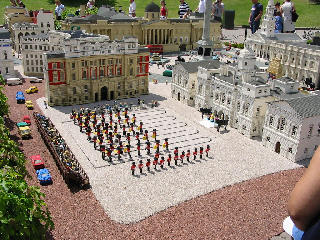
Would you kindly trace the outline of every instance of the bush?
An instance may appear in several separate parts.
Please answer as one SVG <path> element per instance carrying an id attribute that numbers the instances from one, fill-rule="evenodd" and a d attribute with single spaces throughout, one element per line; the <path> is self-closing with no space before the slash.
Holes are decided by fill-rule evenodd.
<path id="1" fill-rule="evenodd" d="M 54 225 L 51 219 L 50 214 L 43 199 L 44 198 L 44 194 L 40 192 L 40 189 L 32 186 L 28 186 L 22 175 L 17 174 L 11 167 L 7 167 L 0 170 L 0 239 L 45 239 L 45 234 L 49 229 L 53 229 Z"/>

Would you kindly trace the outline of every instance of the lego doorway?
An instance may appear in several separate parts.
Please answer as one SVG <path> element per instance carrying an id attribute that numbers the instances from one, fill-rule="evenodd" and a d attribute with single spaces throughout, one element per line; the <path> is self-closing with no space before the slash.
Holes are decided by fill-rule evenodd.
<path id="1" fill-rule="evenodd" d="M 114 91 L 110 91 L 110 100 L 114 100 Z"/>
<path id="2" fill-rule="evenodd" d="M 101 101 L 104 100 L 108 100 L 108 88 L 106 87 L 102 87 L 101 90 Z"/>
<path id="3" fill-rule="evenodd" d="M 180 93 L 178 93 L 178 101 L 180 101 Z"/>
<path id="4" fill-rule="evenodd" d="M 99 101 L 98 97 L 98 93 L 95 93 L 95 102 Z"/>
<path id="5" fill-rule="evenodd" d="M 186 51 L 186 44 L 181 44 L 179 47 L 180 51 Z"/>
<path id="6" fill-rule="evenodd" d="M 277 142 L 275 146 L 275 151 L 276 153 L 280 153 L 280 149 L 281 145 L 280 142 Z"/>

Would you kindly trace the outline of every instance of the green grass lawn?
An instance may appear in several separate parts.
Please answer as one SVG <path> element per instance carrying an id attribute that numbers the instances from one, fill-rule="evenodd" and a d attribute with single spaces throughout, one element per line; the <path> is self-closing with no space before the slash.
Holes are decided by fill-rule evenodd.
<path id="1" fill-rule="evenodd" d="M 320 5 L 308 4 L 309 0 L 294 0 L 299 17 L 298 21 L 295 26 L 302 27 L 320 27 L 320 21 L 318 18 L 320 15 Z M 235 10 L 235 25 L 243 25 L 248 24 L 247 22 L 249 14 L 251 7 L 251 0 L 224 0 L 225 9 L 230 10 Z M 24 0 L 25 5 L 29 9 L 37 9 L 41 8 L 54 10 L 55 6 L 48 0 Z M 178 10 L 179 0 L 167 0 L 167 7 L 169 11 L 169 17 L 178 17 Z M 143 16 L 144 12 L 145 6 L 151 2 L 151 0 L 135 0 L 137 7 L 137 16 Z M 0 23 L 3 23 L 3 14 L 5 6 L 9 4 L 9 0 L 0 0 L 0 17 L 1 15 Z M 123 10 L 128 11 L 129 0 L 117 0 L 117 6 L 122 6 Z M 192 10 L 196 10 L 199 0 L 186 0 Z M 66 7 L 75 9 L 78 8 L 75 0 L 72 6 L 66 6 Z M 259 0 L 266 8 L 268 0 Z M 160 0 L 154 2 L 160 5 Z"/>

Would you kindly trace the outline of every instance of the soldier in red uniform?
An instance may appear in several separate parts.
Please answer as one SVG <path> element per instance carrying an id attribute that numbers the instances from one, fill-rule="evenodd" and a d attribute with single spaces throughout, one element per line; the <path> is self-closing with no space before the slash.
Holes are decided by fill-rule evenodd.
<path id="1" fill-rule="evenodd" d="M 168 145 L 169 147 L 168 138 L 165 138 L 165 142 L 164 143 L 166 151 L 168 152 L 169 150 Z"/>
<path id="2" fill-rule="evenodd" d="M 139 132 L 136 132 L 136 137 L 135 135 L 137 141 L 138 139 L 139 141 Z"/>
<path id="3" fill-rule="evenodd" d="M 136 123 L 136 119 L 135 114 L 133 114 L 132 121 L 132 122 L 135 127 Z"/>
<path id="4" fill-rule="evenodd" d="M 174 157 L 175 165 L 179 164 L 178 163 L 178 155 L 175 155 Z"/>
<path id="5" fill-rule="evenodd" d="M 102 154 L 102 159 L 105 160 L 105 145 L 100 145 L 100 150 Z"/>
<path id="6" fill-rule="evenodd" d="M 121 157 L 121 149 L 119 145 L 117 148 L 118 161 L 120 161 Z"/>
<path id="7" fill-rule="evenodd" d="M 187 150 L 187 154 L 186 155 L 188 163 L 189 161 L 190 163 L 190 154 L 191 156 L 190 150 Z"/>
<path id="8" fill-rule="evenodd" d="M 159 159 L 159 154 L 160 156 L 159 152 L 156 152 L 155 154 L 155 158 Z"/>
<path id="9" fill-rule="evenodd" d="M 92 137 L 94 145 L 94 149 L 96 149 L 97 136 L 93 136 L 93 139 Z"/>
<path id="10" fill-rule="evenodd" d="M 150 171 L 150 166 L 151 164 L 150 159 L 147 159 L 146 166 L 149 173 Z"/>
<path id="11" fill-rule="evenodd" d="M 130 126 L 130 130 L 132 133 L 134 137 L 135 133 L 135 132 L 133 123 L 131 123 Z"/>
<path id="12" fill-rule="evenodd" d="M 200 147 L 200 159 L 202 159 L 203 151 L 203 147 Z"/>
<path id="13" fill-rule="evenodd" d="M 156 152 L 159 152 L 160 151 L 159 147 L 160 149 L 160 140 L 156 140 Z"/>
<path id="14" fill-rule="evenodd" d="M 130 151 L 130 146 L 128 143 L 126 146 L 126 150 L 128 154 L 128 155 L 130 158 L 131 159 L 132 159 Z"/>
<path id="15" fill-rule="evenodd" d="M 125 137 L 126 135 L 126 129 L 125 125 L 122 125 L 123 136 Z"/>
<path id="16" fill-rule="evenodd" d="M 210 146 L 208 144 L 205 151 L 206 152 L 206 156 L 208 159 L 208 155 L 210 150 Z"/>
<path id="17" fill-rule="evenodd" d="M 185 156 L 185 152 L 183 150 L 180 156 L 181 162 L 182 164 Z"/>
<path id="18" fill-rule="evenodd" d="M 140 171 L 140 174 L 142 174 L 143 166 L 144 166 L 142 160 L 140 160 L 138 167 Z"/>
<path id="19" fill-rule="evenodd" d="M 138 141 L 137 146 L 138 156 L 141 156 L 140 151 L 140 143 Z"/>
<path id="20" fill-rule="evenodd" d="M 109 162 L 112 162 L 112 151 L 109 147 L 107 150 L 107 155 L 109 159 Z"/>
<path id="21" fill-rule="evenodd" d="M 163 170 L 163 167 L 165 160 L 163 156 L 162 155 L 160 162 L 160 166 Z"/>
<path id="22" fill-rule="evenodd" d="M 168 166 L 170 166 L 171 160 L 171 154 L 169 154 L 167 160 Z"/>
<path id="23" fill-rule="evenodd" d="M 158 159 L 155 157 L 153 161 L 154 168 L 155 170 L 158 163 Z"/>
<path id="24" fill-rule="evenodd" d="M 175 147 L 174 154 L 176 157 L 178 154 L 178 147 Z"/>
<path id="25" fill-rule="evenodd" d="M 144 122 L 140 121 L 140 127 L 139 125 L 140 134 L 143 134 L 143 123 Z"/>
<path id="26" fill-rule="evenodd" d="M 146 143 L 146 148 L 145 148 L 147 151 L 147 155 L 150 155 L 150 142 L 148 139 Z"/>
<path id="27" fill-rule="evenodd" d="M 126 139 L 127 139 L 129 146 L 130 144 L 130 133 L 127 133 Z"/>
<path id="28" fill-rule="evenodd" d="M 193 153 L 194 159 L 195 161 L 196 159 L 197 153 L 197 149 L 196 147 Z"/>
<path id="29" fill-rule="evenodd" d="M 131 168 L 132 174 L 133 175 L 134 175 L 136 166 L 135 163 L 136 162 L 132 162 Z"/>

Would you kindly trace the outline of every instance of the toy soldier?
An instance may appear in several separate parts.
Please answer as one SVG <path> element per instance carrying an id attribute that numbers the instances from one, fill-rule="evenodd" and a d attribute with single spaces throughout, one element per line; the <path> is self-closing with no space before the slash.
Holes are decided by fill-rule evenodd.
<path id="1" fill-rule="evenodd" d="M 130 130 L 129 131 L 133 133 L 133 137 L 135 134 L 135 132 L 134 127 L 132 122 L 130 125 Z"/>
<path id="2" fill-rule="evenodd" d="M 110 147 L 111 151 L 114 151 L 114 147 L 113 143 L 110 143 Z"/>
<path id="3" fill-rule="evenodd" d="M 153 162 L 154 168 L 155 170 L 158 163 L 158 159 L 155 157 Z"/>
<path id="4" fill-rule="evenodd" d="M 93 138 L 94 148 L 95 149 L 96 149 L 96 145 L 97 137 L 96 135 L 94 136 L 93 136 L 92 140 Z"/>
<path id="5" fill-rule="evenodd" d="M 107 155 L 109 159 L 109 162 L 112 162 L 112 151 L 109 147 L 107 150 Z"/>
<path id="6" fill-rule="evenodd" d="M 183 162 L 183 160 L 185 156 L 185 152 L 183 150 L 180 156 L 181 162 L 182 164 Z"/>
<path id="7" fill-rule="evenodd" d="M 102 159 L 105 160 L 105 145 L 100 145 L 100 150 L 102 154 Z"/>
<path id="8" fill-rule="evenodd" d="M 149 173 L 150 171 L 150 166 L 151 164 L 150 159 L 147 159 L 146 166 Z"/>
<path id="9" fill-rule="evenodd" d="M 168 166 L 170 166 L 171 160 L 171 154 L 169 154 L 167 160 Z"/>
<path id="10" fill-rule="evenodd" d="M 127 144 L 126 146 L 126 150 L 130 158 L 131 159 L 132 159 L 130 151 L 130 145 Z"/>
<path id="11" fill-rule="evenodd" d="M 145 132 L 143 138 L 143 139 L 148 141 L 148 130 L 145 130 Z"/>
<path id="12" fill-rule="evenodd" d="M 155 153 L 155 158 L 159 159 L 159 155 L 160 155 L 158 151 Z"/>
<path id="13" fill-rule="evenodd" d="M 178 156 L 178 147 L 175 147 L 174 154 L 176 156 Z"/>
<path id="14" fill-rule="evenodd" d="M 129 121 L 129 117 L 130 116 L 126 115 L 125 122 L 127 123 L 127 127 L 131 126 L 130 125 Z"/>
<path id="15" fill-rule="evenodd" d="M 124 116 L 127 116 L 128 112 L 128 108 L 126 107 L 124 111 Z"/>
<path id="16" fill-rule="evenodd" d="M 141 102 L 140 98 L 138 98 L 137 102 L 138 100 L 138 106 L 140 106 Z"/>
<path id="17" fill-rule="evenodd" d="M 200 159 L 202 159 L 203 151 L 203 147 L 200 147 Z"/>
<path id="18" fill-rule="evenodd" d="M 169 145 L 168 142 L 168 138 L 165 138 L 165 141 L 163 145 L 165 147 L 166 151 L 169 151 L 168 146 Z"/>
<path id="19" fill-rule="evenodd" d="M 156 151 L 159 152 L 160 142 L 160 140 L 156 140 Z"/>
<path id="20" fill-rule="evenodd" d="M 153 129 L 152 139 L 153 138 L 154 138 L 156 142 L 156 129 Z"/>
<path id="21" fill-rule="evenodd" d="M 121 155 L 121 150 L 120 146 L 117 147 L 118 161 L 120 161 Z"/>
<path id="22" fill-rule="evenodd" d="M 191 156 L 190 150 L 187 150 L 187 154 L 186 155 L 188 163 L 189 161 L 190 163 L 190 154 Z"/>
<path id="23" fill-rule="evenodd" d="M 163 167 L 165 160 L 163 156 L 162 155 L 160 162 L 160 166 L 163 170 Z"/>
<path id="24" fill-rule="evenodd" d="M 140 151 L 140 143 L 137 143 L 138 156 L 141 156 Z"/>
<path id="25" fill-rule="evenodd" d="M 120 112 L 119 113 L 118 120 L 118 124 L 120 124 L 121 123 L 121 119 Z"/>
<path id="26" fill-rule="evenodd" d="M 150 142 L 148 139 L 146 143 L 146 148 L 145 148 L 147 151 L 147 155 L 150 155 Z"/>
<path id="27" fill-rule="evenodd" d="M 135 127 L 136 123 L 136 119 L 135 114 L 133 114 L 132 121 L 132 122 Z"/>
<path id="28" fill-rule="evenodd" d="M 178 155 L 175 155 L 174 157 L 175 165 L 177 165 L 178 161 Z"/>
<path id="29" fill-rule="evenodd" d="M 208 154 L 210 150 L 210 146 L 208 144 L 205 151 L 206 152 L 206 156 L 208 159 Z"/>
<path id="30" fill-rule="evenodd" d="M 197 149 L 196 147 L 193 153 L 194 159 L 195 161 L 196 159 L 197 153 Z"/>
<path id="31" fill-rule="evenodd" d="M 127 133 L 127 137 L 126 138 L 128 142 L 129 146 L 130 144 L 130 133 Z"/>
<path id="32" fill-rule="evenodd" d="M 83 126 L 82 121 L 79 126 L 80 126 L 80 131 L 82 134 L 82 128 Z"/>
<path id="33" fill-rule="evenodd" d="M 140 134 L 143 134 L 143 123 L 144 122 L 140 121 L 140 127 L 139 125 Z"/>
<path id="34" fill-rule="evenodd" d="M 133 175 L 134 175 L 135 169 L 136 167 L 135 162 L 132 162 L 131 168 L 132 174 Z"/>
<path id="35" fill-rule="evenodd" d="M 138 139 L 139 141 L 139 132 L 136 132 L 136 137 L 135 135 L 137 141 Z"/>
<path id="36" fill-rule="evenodd" d="M 106 123 L 103 129 L 106 135 L 108 135 L 109 127 L 109 125 L 110 124 Z"/>
<path id="37" fill-rule="evenodd" d="M 140 160 L 138 167 L 140 171 L 140 174 L 142 174 L 143 166 L 144 166 L 142 160 Z"/>
<path id="38" fill-rule="evenodd" d="M 87 140 L 90 141 L 91 141 L 91 138 L 90 133 L 91 135 L 91 130 L 90 125 L 87 129 Z"/>
<path id="39" fill-rule="evenodd" d="M 126 132 L 125 125 L 122 126 L 123 136 L 125 137 L 126 136 Z"/>

